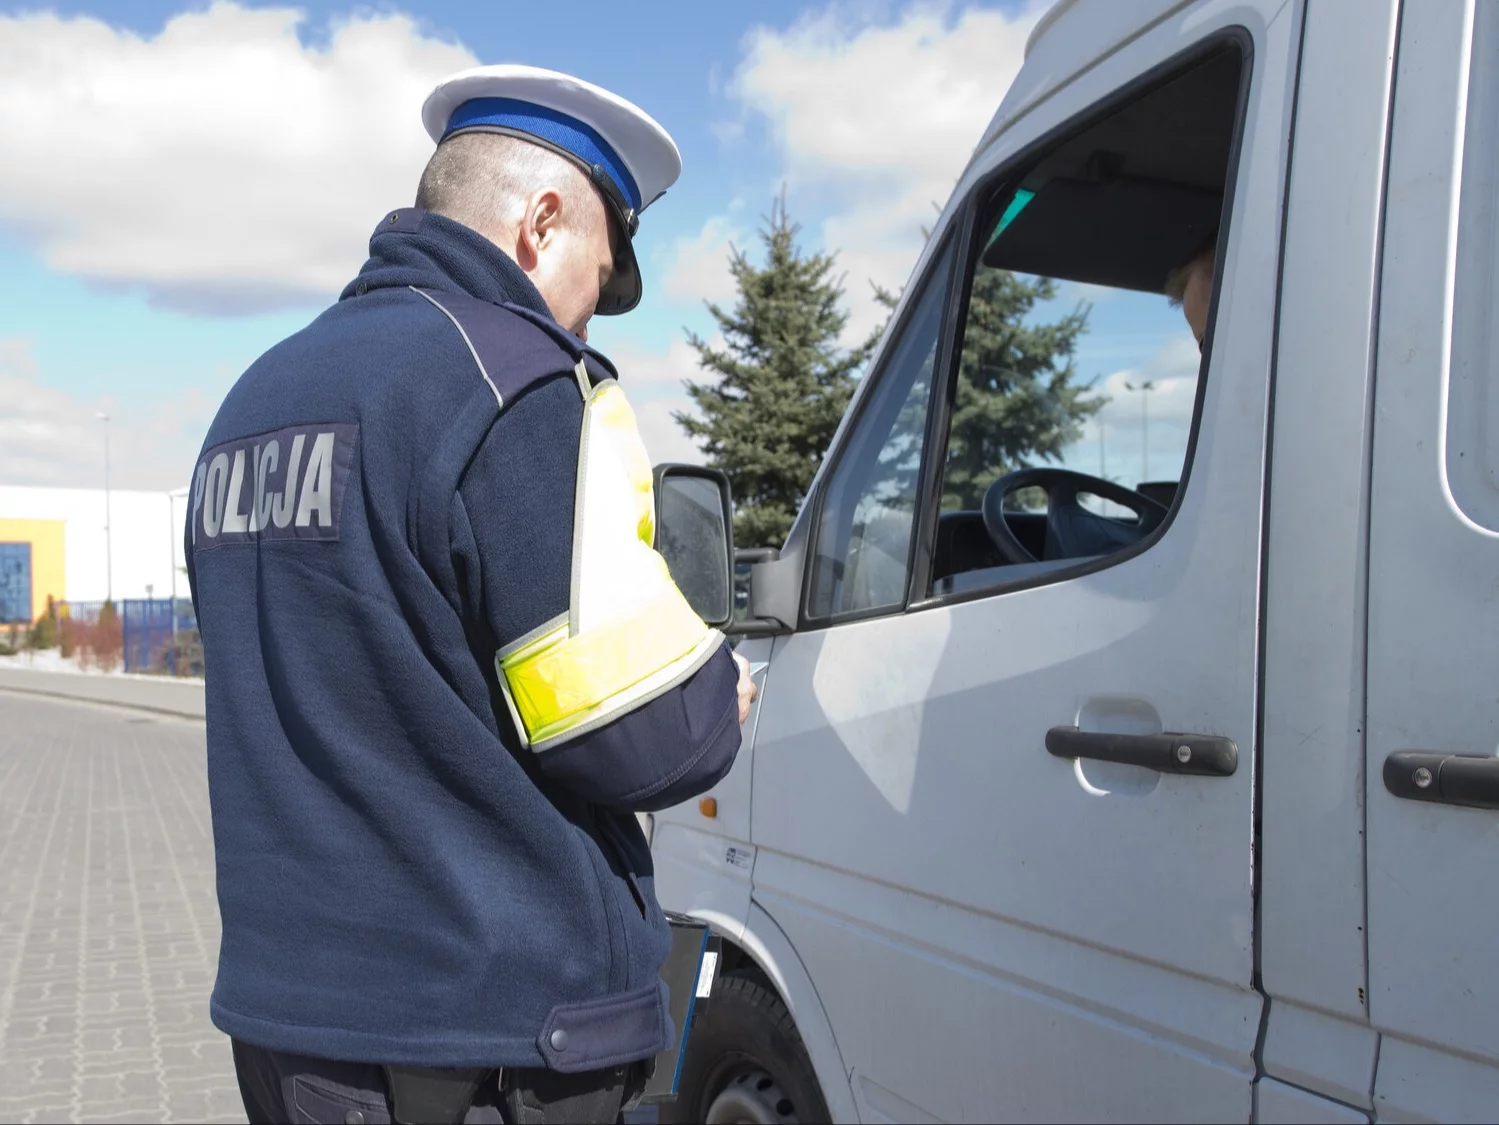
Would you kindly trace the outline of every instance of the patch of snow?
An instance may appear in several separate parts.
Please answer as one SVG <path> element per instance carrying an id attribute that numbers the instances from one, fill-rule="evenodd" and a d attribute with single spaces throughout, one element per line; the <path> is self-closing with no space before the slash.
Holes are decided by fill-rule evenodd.
<path id="1" fill-rule="evenodd" d="M 38 650 L 29 650 L 13 655 L 0 655 L 0 669 L 20 669 L 127 680 L 158 682 L 174 680 L 187 683 L 203 683 L 202 677 L 174 677 L 154 674 L 128 673 L 120 669 L 106 672 L 96 667 L 83 668 L 73 659 L 64 659 L 59 648 Z"/>

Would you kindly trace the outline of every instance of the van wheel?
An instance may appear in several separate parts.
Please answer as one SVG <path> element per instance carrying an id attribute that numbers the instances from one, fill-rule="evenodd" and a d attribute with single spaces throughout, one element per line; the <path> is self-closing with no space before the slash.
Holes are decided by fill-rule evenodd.
<path id="1" fill-rule="evenodd" d="M 663 1123 L 703 1122 L 712 1125 L 739 1123 L 762 1125 L 824 1122 L 830 1119 L 816 1077 L 791 1014 L 776 994 L 748 975 L 729 974 L 716 980 L 709 1004 L 692 1028 L 676 1101 L 661 1104 L 660 1119 Z"/>

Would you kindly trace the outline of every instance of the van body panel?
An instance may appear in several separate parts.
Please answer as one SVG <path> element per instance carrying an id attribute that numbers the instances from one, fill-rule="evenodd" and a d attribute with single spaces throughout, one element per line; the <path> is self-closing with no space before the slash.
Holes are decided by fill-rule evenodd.
<path id="1" fill-rule="evenodd" d="M 703 917 L 714 915 L 714 924 L 730 936 L 736 936 L 746 923 L 751 899 L 751 873 L 755 850 L 743 842 L 736 842 L 681 820 L 657 819 L 651 844 L 656 892 L 659 900 L 671 910 Z M 732 929 L 721 928 L 725 922 L 732 923 Z"/>
<path id="2" fill-rule="evenodd" d="M 1271 1078 L 1265 1078 L 1257 1082 L 1255 1090 L 1255 1111 L 1252 1120 L 1258 1125 L 1367 1125 L 1369 1119 L 1367 1115 L 1349 1107 Z"/>
<path id="3" fill-rule="evenodd" d="M 1051 17 L 948 203 L 793 529 L 796 560 L 816 560 L 822 497 L 903 345 L 940 269 L 964 279 L 981 203 L 1003 176 L 1205 37 L 1239 28 L 1252 42 L 1248 90 L 1201 376 L 1196 428 L 1169 524 L 1148 547 L 1047 584 L 919 590 L 739 648 L 771 651 L 762 694 L 715 822 L 688 807 L 659 814 L 654 842 L 661 902 L 707 919 L 742 946 L 790 1006 L 835 1120 L 1490 1120 L 1499 1101 L 1499 974 L 1492 972 L 1499 811 L 1397 797 L 1384 786 L 1385 759 L 1399 750 L 1495 757 L 1499 746 L 1499 351 L 1499 3 L 1341 0 L 1078 1 Z M 1232 738 L 1240 755 L 1233 775 L 1206 777 L 1049 755 L 1050 728 L 1113 735 L 1191 732 Z M 949 298 L 934 362 L 951 372 L 961 300 Z"/>
<path id="4" fill-rule="evenodd" d="M 1276 1035 L 1275 1005 L 1282 999 L 1366 1022 L 1363 692 L 1368 511 L 1365 502 L 1370 456 L 1375 308 L 1387 129 L 1398 5 L 1384 0 L 1349 0 L 1308 6 L 1288 192 L 1288 212 L 1281 292 L 1268 520 L 1260 914 L 1262 979 L 1273 1000 L 1269 1035 Z M 1338 263 L 1337 282 L 1329 282 L 1328 263 Z M 1368 1099 L 1372 1073 L 1359 1096 Z"/>
<path id="5" fill-rule="evenodd" d="M 765 909 L 756 903 L 751 908 L 746 925 L 738 940 L 741 947 L 767 976 L 790 1010 L 817 1076 L 832 1122 L 856 1122 L 861 1120 L 850 1083 L 850 1078 L 835 1033 L 820 999 L 818 990 L 793 943 Z"/>
<path id="6" fill-rule="evenodd" d="M 1499 13 L 1491 3 L 1436 4 L 1402 23 L 1391 143 L 1380 309 L 1370 524 L 1367 793 L 1370 1012 L 1375 1027 L 1385 1034 L 1375 1086 L 1378 1114 L 1462 1120 L 1492 1119 L 1499 1104 L 1499 974 L 1493 969 L 1499 905 L 1495 879 L 1499 810 L 1397 797 L 1382 776 L 1389 756 L 1402 750 L 1471 756 L 1498 773 L 1499 537 L 1484 515 L 1488 453 L 1472 424 L 1480 402 L 1494 402 L 1499 355 L 1493 345 L 1496 303 L 1496 115 L 1499 111 Z M 1454 474 L 1467 476 L 1465 498 L 1454 496 Z"/>
<path id="7" fill-rule="evenodd" d="M 736 929 L 720 929 L 735 938 L 748 919 L 755 849 L 749 844 L 754 742 L 759 717 L 771 690 L 769 685 L 772 638 L 745 638 L 734 651 L 755 666 L 766 665 L 754 678 L 760 691 L 741 730 L 741 749 L 729 773 L 700 799 L 654 813 L 651 843 L 657 899 L 678 912 L 699 916 L 717 926 L 730 919 Z M 705 816 L 704 803 L 710 801 L 714 816 Z"/>
<path id="8" fill-rule="evenodd" d="M 1383 1036 L 1375 1092 L 1377 1120 L 1383 1122 L 1460 1123 L 1478 1125 L 1494 1122 L 1499 1101 L 1499 1068 L 1474 1059 L 1388 1034 Z"/>
<path id="9" fill-rule="evenodd" d="M 1261 1059 L 1266 1073 L 1302 1088 L 1361 1109 L 1372 1108 L 1373 1085 L 1380 1038 L 1364 1021 L 1347 1020 L 1275 998 L 1271 1000 Z"/>
<path id="10" fill-rule="evenodd" d="M 1203 1120 L 1203 1107 L 1216 1107 L 1211 1119 L 1247 1120 L 1260 999 L 1250 991 L 1195 978 L 889 886 L 765 851 L 760 870 L 768 884 L 798 887 L 798 897 L 760 887 L 756 893 L 808 964 L 846 1060 L 872 1086 L 935 1119 L 950 1121 L 1102 1120 L 1107 1119 Z M 887 920 L 872 940 L 866 933 L 875 917 Z M 912 1034 L 925 1039 L 925 1050 L 913 1050 Z M 1022 1074 L 1018 1059 L 1038 1072 Z"/>
<path id="11" fill-rule="evenodd" d="M 1213 348 L 1189 485 L 1169 533 L 1146 552 L 1082 577 L 1009 593 L 794 633 L 776 644 L 773 693 L 756 733 L 751 835 L 757 851 L 753 894 L 776 917 L 818 986 L 846 1064 L 878 1089 L 941 1120 L 1178 1116 L 1182 1120 L 1247 1120 L 1262 1002 L 1252 988 L 1252 749 L 1256 741 L 1262 487 L 1291 67 L 1298 35 L 1291 8 L 1270 2 L 1212 6 L 1217 20 L 1170 18 L 1127 44 L 997 139 L 964 183 L 994 172 L 1005 158 L 1219 28 L 1244 27 L 1253 41 L 1252 70 Z M 1243 748 L 1244 764 L 1232 777 L 1207 779 L 1061 760 L 1046 753 L 1045 734 L 1053 725 L 1133 732 L 1141 721 L 1159 729 L 1227 734 Z M 947 230 L 966 200 L 957 196 L 943 219 Z"/>
<path id="12" fill-rule="evenodd" d="M 1088 4 L 1062 0 L 1043 15 L 1026 43 L 1024 63 L 977 146 L 978 150 L 1057 90 L 1080 79 L 1084 71 L 1187 4 L 1191 0 L 1138 0 L 1134 3 Z"/>
<path id="13" fill-rule="evenodd" d="M 850 1077 L 862 1122 L 875 1125 L 941 1125 L 940 1121 L 854 1070 Z"/>

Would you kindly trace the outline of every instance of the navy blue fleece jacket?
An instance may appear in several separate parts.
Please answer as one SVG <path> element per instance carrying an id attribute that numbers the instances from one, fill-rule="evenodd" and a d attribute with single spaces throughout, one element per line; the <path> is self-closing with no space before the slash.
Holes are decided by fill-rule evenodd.
<path id="1" fill-rule="evenodd" d="M 337 304 L 256 361 L 233 387 L 213 423 L 196 469 L 187 537 L 189 573 L 206 656 L 208 765 L 223 938 L 211 1015 L 226 1034 L 272 1049 L 352 1061 L 440 1066 L 543 1066 L 577 1072 L 650 1056 L 670 1040 L 659 970 L 669 941 L 653 892 L 651 858 L 633 811 L 669 806 L 710 787 L 728 771 L 739 745 L 733 660 L 722 648 L 686 682 L 613 723 L 540 757 L 521 747 L 495 681 L 495 651 L 567 610 L 582 401 L 573 372 L 584 345 L 556 326 L 524 272 L 482 236 L 442 217 L 405 209 L 385 217 L 371 241 L 371 257 Z M 492 382 L 463 333 L 416 288 L 479 311 Z M 585 362 L 596 379 L 613 373 L 591 352 Z"/>

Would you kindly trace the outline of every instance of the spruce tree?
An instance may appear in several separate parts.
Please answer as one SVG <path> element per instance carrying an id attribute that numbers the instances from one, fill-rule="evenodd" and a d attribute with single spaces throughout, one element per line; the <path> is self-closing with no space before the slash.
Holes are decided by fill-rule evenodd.
<path id="1" fill-rule="evenodd" d="M 734 248 L 729 266 L 739 292 L 732 312 L 710 302 L 707 307 L 725 339 L 718 350 L 693 333 L 687 335 L 702 368 L 718 377 L 712 381 L 685 383 L 700 416 L 679 412 L 674 418 L 706 454 L 710 465 L 728 472 L 735 496 L 735 541 L 742 546 L 781 546 L 836 429 L 876 338 L 849 350 L 837 342 L 846 325 L 841 278 L 833 277 L 834 254 L 805 254 L 797 240 L 800 228 L 789 219 L 783 192 L 760 231 L 765 265 L 756 267 L 744 252 Z"/>
<path id="2" fill-rule="evenodd" d="M 1032 323 L 1034 305 L 1054 299 L 1057 283 L 1047 278 L 1023 279 L 1010 271 L 979 267 L 973 282 L 952 410 L 943 489 L 944 509 L 977 509 L 988 486 L 1003 474 L 1044 461 L 1060 461 L 1065 447 L 1082 437 L 1082 424 L 1105 404 L 1105 399 L 1088 394 L 1089 387 L 1074 383 L 1074 347 L 1086 328 L 1089 309 L 1084 303 L 1050 323 Z"/>
<path id="3" fill-rule="evenodd" d="M 1072 357 L 1078 340 L 1086 330 L 1090 307 L 1083 302 L 1053 323 L 1031 323 L 1035 305 L 1056 298 L 1056 281 L 1041 277 L 1022 278 L 1011 271 L 979 266 L 973 278 L 951 416 L 941 506 L 946 510 L 977 510 L 989 485 L 1004 474 L 1045 461 L 1059 461 L 1066 446 L 1082 437 L 1083 423 L 1107 404 L 1107 398 L 1089 395 L 1090 386 L 1073 383 L 1075 368 Z M 899 297 L 875 285 L 875 300 L 893 312 Z M 1044 496 L 1016 494 L 1011 500 L 1044 503 Z"/>

